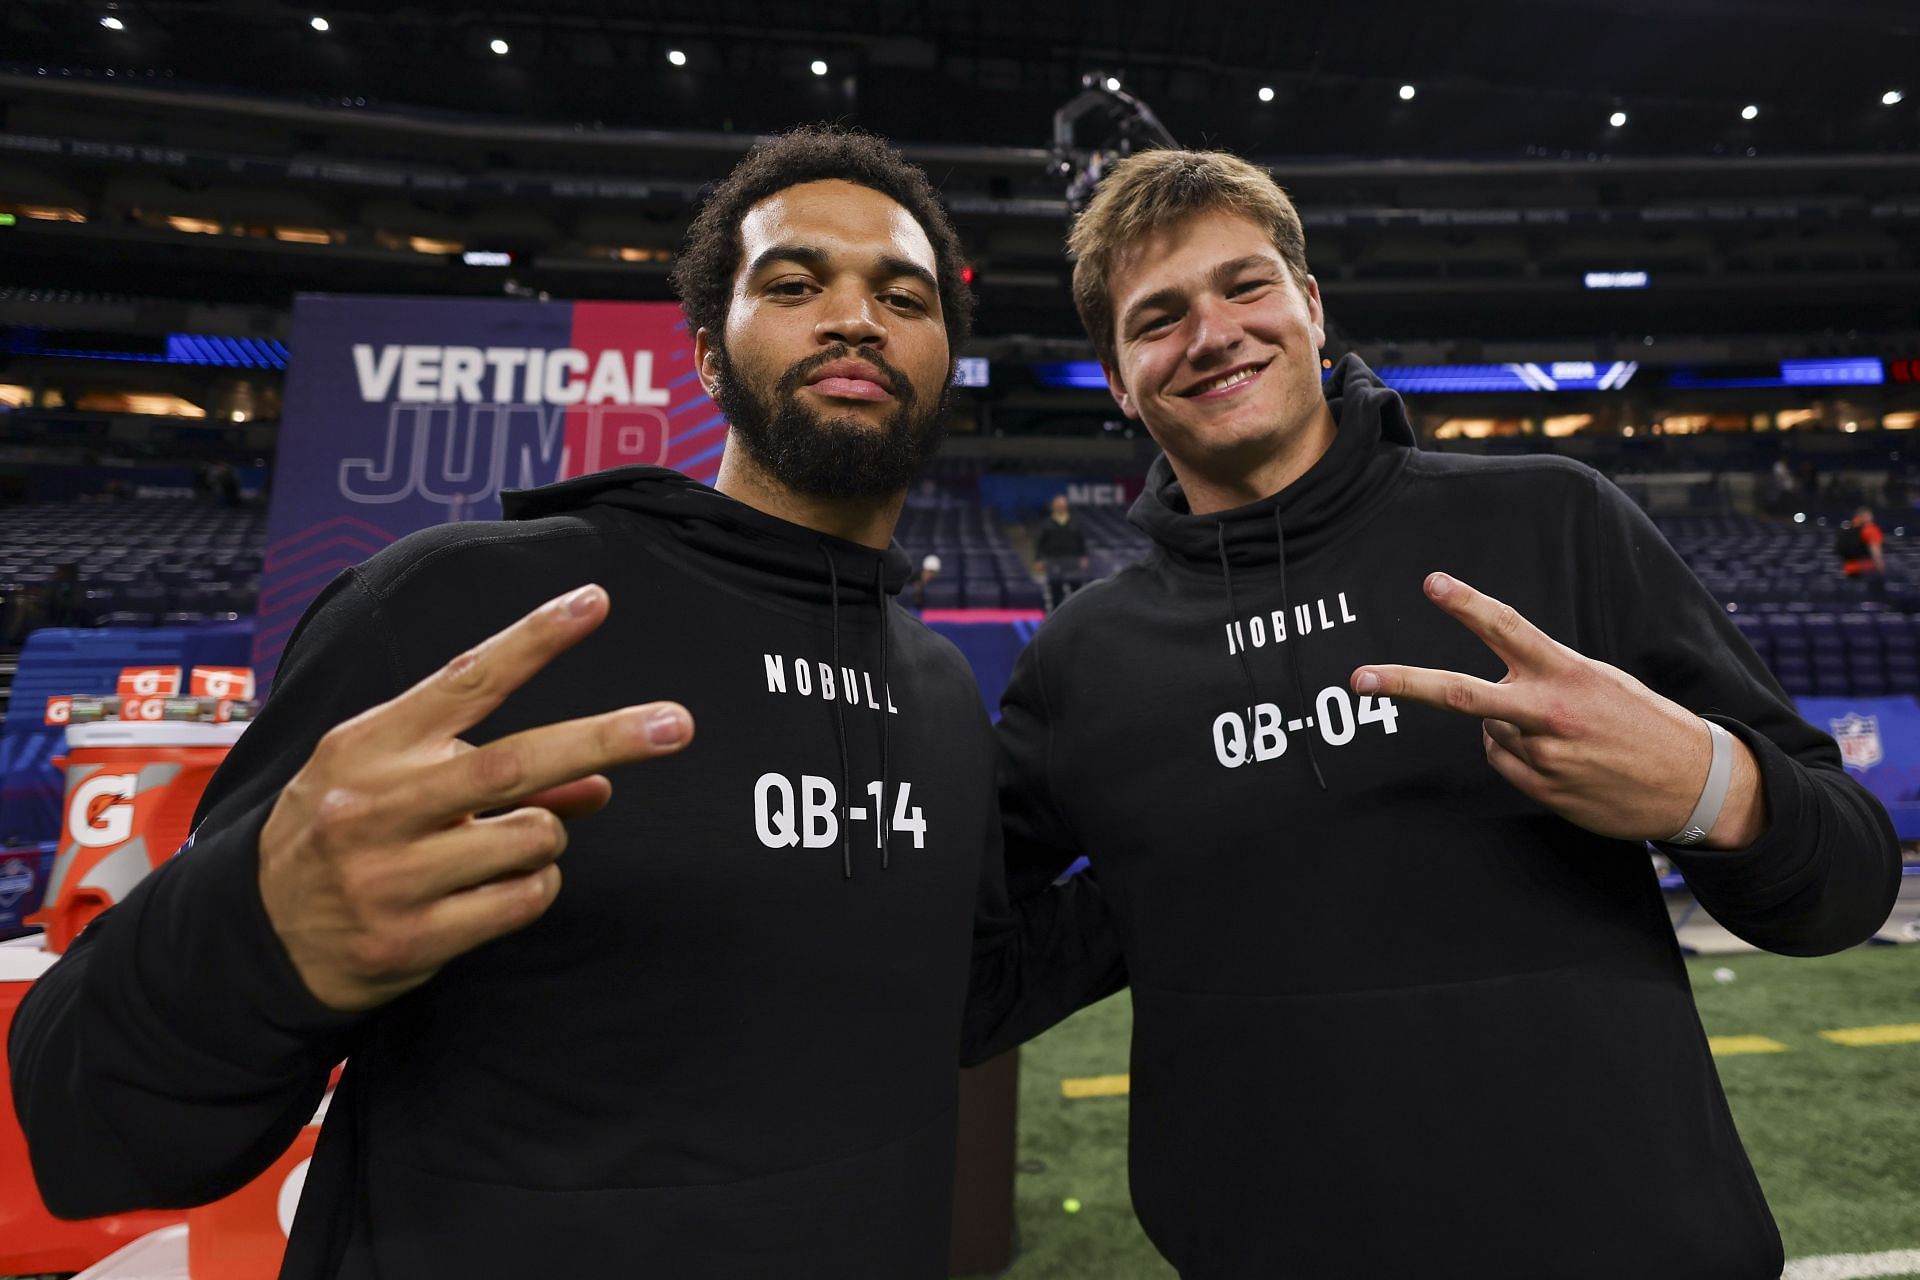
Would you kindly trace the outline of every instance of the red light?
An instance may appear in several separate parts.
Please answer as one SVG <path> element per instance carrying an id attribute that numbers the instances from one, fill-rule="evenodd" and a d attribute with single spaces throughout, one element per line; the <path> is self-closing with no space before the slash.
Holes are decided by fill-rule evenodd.
<path id="1" fill-rule="evenodd" d="M 969 264 L 963 266 L 961 273 L 962 282 L 967 285 L 971 286 L 975 278 L 975 272 L 972 266 Z"/>

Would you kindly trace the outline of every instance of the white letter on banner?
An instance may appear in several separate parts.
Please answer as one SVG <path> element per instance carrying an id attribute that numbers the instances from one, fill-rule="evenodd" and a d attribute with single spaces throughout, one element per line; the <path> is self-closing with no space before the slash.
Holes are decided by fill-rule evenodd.
<path id="1" fill-rule="evenodd" d="M 372 356 L 373 348 L 366 344 L 356 344 L 351 348 L 360 395 L 363 401 L 373 402 L 385 399 L 399 365 L 402 352 L 400 347 L 389 345 L 381 347 L 377 363 Z"/>
<path id="2" fill-rule="evenodd" d="M 432 402 L 438 399 L 438 378 L 441 349 L 436 347 L 406 346 L 402 358 L 397 398 L 404 402 Z"/>
<path id="3" fill-rule="evenodd" d="M 339 492 L 349 501 L 365 504 L 380 504 L 401 501 L 413 492 L 415 484 L 414 464 L 421 409 L 407 405 L 390 404 L 385 460 L 381 463 L 372 458 L 342 459 L 339 465 Z"/>
<path id="4" fill-rule="evenodd" d="M 583 352 L 568 348 L 548 353 L 543 384 L 544 398 L 547 403 L 560 404 L 576 404 L 584 397 L 586 387 L 576 376 L 585 372 L 587 367 L 587 358 Z M 569 374 L 576 375 L 569 381 Z"/>
<path id="5" fill-rule="evenodd" d="M 663 407 L 669 404 L 671 397 L 670 391 L 663 388 L 655 388 L 652 384 L 653 352 L 649 351 L 635 352 L 630 404 Z"/>
<path id="6" fill-rule="evenodd" d="M 564 447 L 564 409 L 548 410 L 541 406 L 496 404 L 490 407 L 495 417 L 503 425 L 500 474 L 502 487 L 528 488 L 552 482 L 560 476 Z"/>
<path id="7" fill-rule="evenodd" d="M 465 410 L 466 421 L 460 421 L 461 410 L 452 404 L 427 408 L 418 447 L 420 461 L 417 489 L 422 497 L 441 504 L 480 502 L 494 495 L 498 489 L 504 437 L 491 406 L 475 406 Z"/>
<path id="8" fill-rule="evenodd" d="M 599 404 L 609 402 L 621 404 L 630 403 L 631 395 L 626 368 L 619 351 L 605 350 L 598 357 L 586 394 L 587 404 Z"/>
<path id="9" fill-rule="evenodd" d="M 482 401 L 481 382 L 486 366 L 485 356 L 478 348 L 462 346 L 445 348 L 441 377 L 441 385 L 438 399 L 444 402 L 461 401 L 472 403 Z"/>
<path id="10" fill-rule="evenodd" d="M 497 403 L 510 403 L 521 399 L 514 395 L 514 374 L 526 361 L 526 354 L 523 350 L 512 348 L 486 348 L 485 358 L 494 371 L 492 400 Z M 525 397 L 530 400 L 535 397 Z"/>

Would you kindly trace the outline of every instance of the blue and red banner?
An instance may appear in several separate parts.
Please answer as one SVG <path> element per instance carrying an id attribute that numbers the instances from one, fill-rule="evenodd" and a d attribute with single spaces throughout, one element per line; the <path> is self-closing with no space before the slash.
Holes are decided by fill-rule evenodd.
<path id="1" fill-rule="evenodd" d="M 334 576 L 410 532 L 447 521 L 499 518 L 501 489 L 527 488 L 625 464 L 665 465 L 710 483 L 717 472 L 727 424 L 698 383 L 683 318 L 677 304 L 304 296 L 295 302 L 289 345 L 291 351 L 268 525 L 253 664 L 267 681 L 301 612 Z"/>

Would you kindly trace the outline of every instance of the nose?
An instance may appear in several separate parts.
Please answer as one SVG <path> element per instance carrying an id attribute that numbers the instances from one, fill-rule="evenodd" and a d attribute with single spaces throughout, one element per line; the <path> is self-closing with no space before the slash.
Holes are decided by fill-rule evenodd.
<path id="1" fill-rule="evenodd" d="M 876 300 L 863 291 L 836 290 L 815 329 L 815 339 L 823 345 L 842 344 L 852 347 L 884 347 L 887 334 Z"/>
<path id="2" fill-rule="evenodd" d="M 1185 356 L 1190 364 L 1201 365 L 1216 362 L 1231 354 L 1241 343 L 1245 335 L 1231 305 L 1223 298 L 1203 297 L 1190 304 L 1189 316 L 1193 324 Z"/>

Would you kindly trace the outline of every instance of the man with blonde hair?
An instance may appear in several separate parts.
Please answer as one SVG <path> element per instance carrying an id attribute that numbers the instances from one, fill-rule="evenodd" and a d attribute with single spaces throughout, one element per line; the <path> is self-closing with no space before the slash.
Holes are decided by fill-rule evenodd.
<path id="1" fill-rule="evenodd" d="M 1157 544 L 1145 560 L 1067 600 L 1024 655 L 1004 701 L 1002 795 L 1016 877 L 1039 876 L 1084 851 L 1114 907 L 1134 991 L 1131 1186 L 1144 1229 L 1188 1280 L 1258 1277 L 1778 1277 L 1782 1246 L 1728 1114 L 1645 844 L 1658 843 L 1712 914 L 1745 940 L 1788 955 L 1828 953 L 1867 939 L 1888 916 L 1900 870 L 1887 815 L 1844 771 L 1833 741 L 1800 719 L 1763 665 L 1642 513 L 1595 471 L 1560 457 L 1482 458 L 1421 453 L 1401 400 L 1352 355 L 1323 377 L 1324 310 L 1296 210 L 1263 170 L 1226 154 L 1156 150 L 1119 163 L 1073 229 L 1074 296 L 1118 404 L 1163 448 L 1131 517 Z"/>

